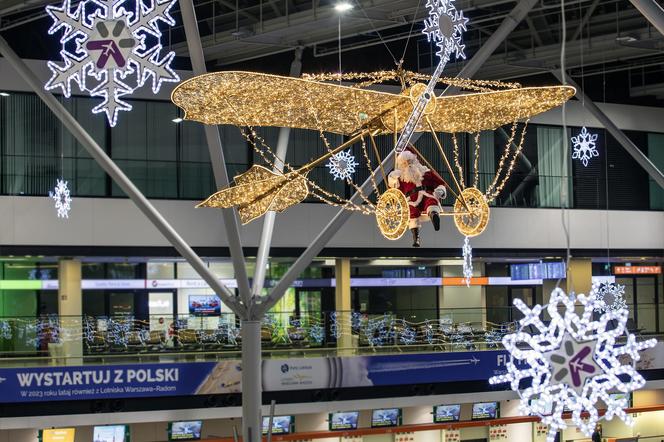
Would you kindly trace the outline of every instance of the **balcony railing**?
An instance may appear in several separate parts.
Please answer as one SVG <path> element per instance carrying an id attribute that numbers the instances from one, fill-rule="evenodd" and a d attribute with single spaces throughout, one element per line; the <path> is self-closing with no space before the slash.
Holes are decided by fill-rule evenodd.
<path id="1" fill-rule="evenodd" d="M 129 361 L 184 360 L 238 358 L 242 340 L 239 323 L 234 314 L 222 314 L 214 316 L 190 316 L 170 317 L 161 315 L 138 318 L 128 315 L 108 317 L 79 316 L 0 317 L 0 365 L 7 366 L 68 364 L 70 359 L 81 363 L 125 363 Z M 289 312 L 270 313 L 264 318 L 261 333 L 262 347 L 266 357 L 316 356 L 341 354 L 402 353 L 441 351 L 470 351 L 500 349 L 502 337 L 507 333 L 514 331 L 521 314 L 514 308 L 466 308 L 435 311 L 428 310 L 427 314 L 438 316 L 415 323 L 407 318 L 426 317 L 419 311 L 374 315 L 351 311 L 309 312 L 296 316 Z M 636 334 L 657 334 L 655 327 L 639 327 L 630 319 L 627 327 Z M 502 318 L 508 320 L 500 323 L 491 322 L 486 318 Z"/>

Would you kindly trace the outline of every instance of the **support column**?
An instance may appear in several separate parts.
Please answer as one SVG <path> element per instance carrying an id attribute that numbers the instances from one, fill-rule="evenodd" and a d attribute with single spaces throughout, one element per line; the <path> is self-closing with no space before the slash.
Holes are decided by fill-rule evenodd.
<path id="1" fill-rule="evenodd" d="M 261 442 L 262 432 L 262 419 L 261 415 L 262 393 L 261 338 L 261 321 L 250 321 L 242 320 L 241 325 L 242 351 L 242 412 L 243 442 Z"/>
<path id="2" fill-rule="evenodd" d="M 337 343 L 337 348 L 341 349 L 340 354 L 352 354 L 352 350 L 355 346 L 353 341 L 351 324 L 352 316 L 351 289 L 350 282 L 351 282 L 350 258 L 342 258 L 335 261 L 335 279 L 336 283 L 335 290 L 335 307 L 337 314 L 337 330 L 338 334 Z"/>
<path id="3" fill-rule="evenodd" d="M 82 332 L 82 300 L 81 277 L 81 262 L 73 259 L 63 259 L 59 261 L 58 278 L 59 283 L 58 296 L 58 311 L 60 322 L 60 333 L 61 345 L 52 348 L 58 348 L 53 353 L 54 356 L 62 356 L 67 358 L 64 363 L 68 365 L 78 365 L 82 364 L 83 347 Z"/>
<path id="4" fill-rule="evenodd" d="M 592 286 L 592 261 L 588 258 L 571 258 L 567 271 L 566 285 L 567 293 L 573 292 L 580 294 L 589 294 Z"/>

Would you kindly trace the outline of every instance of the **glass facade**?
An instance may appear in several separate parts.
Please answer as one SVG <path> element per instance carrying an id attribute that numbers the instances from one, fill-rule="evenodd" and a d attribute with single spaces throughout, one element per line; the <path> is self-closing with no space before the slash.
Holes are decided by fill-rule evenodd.
<path id="1" fill-rule="evenodd" d="M 664 192 L 611 136 L 602 129 L 590 129 L 598 135 L 597 146 L 599 157 L 593 158 L 587 167 L 562 155 L 562 128 L 555 126 L 528 124 L 521 155 L 515 161 L 511 178 L 493 205 L 511 207 L 570 207 L 588 209 L 637 210 L 664 210 Z M 144 193 L 149 198 L 183 199 L 203 199 L 216 190 L 202 125 L 193 122 L 173 123 L 179 112 L 171 102 L 132 100 L 133 111 L 114 128 L 107 127 L 103 118 L 90 113 L 93 103 L 90 98 L 76 97 L 62 101 L 66 107 Z M 56 178 L 61 177 L 69 181 L 74 195 L 78 197 L 122 197 L 123 193 L 97 165 L 34 94 L 13 93 L 0 99 L 0 194 L 45 196 L 53 188 Z M 476 147 L 475 137 L 457 133 L 458 156 L 454 154 L 454 143 L 450 134 L 438 134 L 445 152 L 455 168 L 457 161 L 464 171 L 463 182 L 470 186 L 475 180 L 474 165 L 476 153 L 479 160 L 477 179 L 479 188 L 484 191 L 491 183 L 511 132 L 511 126 L 496 131 L 481 133 Z M 275 159 L 257 141 L 255 149 L 235 127 L 219 127 L 230 177 L 243 172 L 253 164 L 264 164 Z M 296 168 L 325 153 L 328 149 L 317 131 L 293 129 L 286 162 Z M 664 134 L 627 131 L 628 135 L 658 167 L 664 168 Z M 324 164 L 309 172 L 309 177 L 324 189 L 348 198 L 355 189 L 330 175 Z M 430 134 L 423 134 L 415 145 L 449 183 L 450 175 Z M 369 175 L 369 168 L 359 143 L 350 148 L 360 164 L 353 181 L 361 184 Z M 276 149 L 279 129 L 261 128 L 257 132 L 266 145 Z M 377 137 L 378 150 L 383 158 L 393 144 L 391 136 Z M 332 145 L 337 145 L 344 140 L 338 135 L 325 134 Z M 373 170 L 378 162 L 371 148 L 367 154 Z M 566 137 L 576 136 L 581 128 L 569 127 Z M 518 144 L 522 124 L 516 131 Z M 321 202 L 311 196 L 308 202 Z"/>

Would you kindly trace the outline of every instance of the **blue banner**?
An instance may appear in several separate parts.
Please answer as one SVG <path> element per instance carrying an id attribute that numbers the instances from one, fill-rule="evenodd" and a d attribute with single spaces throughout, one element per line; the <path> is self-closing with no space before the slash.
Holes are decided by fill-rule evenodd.
<path id="1" fill-rule="evenodd" d="M 170 396 L 205 394 L 237 393 L 241 391 L 241 368 L 239 360 L 228 360 L 219 362 L 163 363 L 123 365 L 97 365 L 0 369 L 0 403 L 24 402 Z M 372 356 L 289 359 L 268 359 L 263 362 L 263 386 L 266 391 L 300 390 L 326 388 L 349 388 L 363 386 L 381 386 L 417 383 L 435 383 L 456 381 L 485 380 L 497 373 L 504 367 L 507 356 L 506 351 L 478 351 L 473 352 L 412 354 Z"/>

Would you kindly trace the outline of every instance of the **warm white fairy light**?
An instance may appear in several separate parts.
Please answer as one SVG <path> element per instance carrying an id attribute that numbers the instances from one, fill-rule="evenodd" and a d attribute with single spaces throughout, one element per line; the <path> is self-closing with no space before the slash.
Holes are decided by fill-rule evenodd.
<path id="1" fill-rule="evenodd" d="M 625 291 L 625 286 L 620 284 L 603 282 L 598 282 L 593 284 L 592 289 L 592 294 L 599 300 L 603 301 L 603 305 L 597 307 L 597 311 L 627 309 L 627 304 L 624 297 Z"/>
<path id="2" fill-rule="evenodd" d="M 57 211 L 57 216 L 60 218 L 68 218 L 68 214 L 71 209 L 71 205 L 72 199 L 70 196 L 70 192 L 67 181 L 57 179 L 57 183 L 54 189 L 54 191 L 50 192 L 50 196 L 54 199 L 55 203 L 55 207 Z"/>
<path id="3" fill-rule="evenodd" d="M 597 405 L 603 402 L 607 408 L 603 418 L 610 421 L 615 415 L 628 424 L 632 424 L 632 418 L 624 412 L 628 405 L 626 397 L 610 396 L 610 392 L 629 393 L 644 386 L 645 380 L 634 368 L 640 357 L 639 352 L 656 344 L 655 339 L 639 342 L 626 328 L 628 312 L 625 308 L 616 310 L 604 309 L 604 301 L 593 296 L 576 295 L 576 303 L 558 287 L 552 292 L 549 304 L 545 306 L 537 305 L 530 310 L 521 299 L 515 299 L 514 304 L 525 316 L 520 320 L 518 332 L 503 337 L 503 344 L 510 354 L 506 374 L 490 378 L 490 384 L 510 383 L 512 389 L 519 394 L 521 401 L 519 407 L 522 413 L 539 416 L 549 429 L 546 441 L 553 442 L 557 432 L 567 426 L 562 416 L 565 409 L 571 410 L 573 423 L 587 436 L 591 435 L 599 419 Z M 547 326 L 542 320 L 544 309 L 551 319 Z M 523 381 L 531 386 L 521 389 L 519 384 Z M 595 320 L 597 310 L 606 310 Z M 582 418 L 582 413 L 589 414 Z"/>
<path id="4" fill-rule="evenodd" d="M 472 248 L 470 244 L 469 237 L 466 235 L 462 249 L 463 255 L 463 269 L 464 281 L 469 288 L 473 274 L 472 253 Z"/>
<path id="5" fill-rule="evenodd" d="M 179 77 L 170 66 L 176 54 L 172 51 L 162 56 L 161 32 L 159 22 L 172 26 L 176 24 L 169 12 L 178 0 L 137 0 L 131 3 L 126 0 L 85 0 L 80 2 L 72 12 L 72 0 L 64 0 L 61 6 L 46 6 L 46 12 L 54 21 L 48 32 L 51 35 L 62 31 L 60 54 L 64 63 L 47 62 L 52 75 L 45 88 L 49 90 L 60 88 L 66 97 L 70 97 L 72 82 L 76 83 L 81 91 L 86 92 L 93 97 L 100 97 L 103 101 L 93 109 L 93 113 L 105 113 L 111 126 L 115 126 L 119 111 L 129 111 L 133 107 L 123 99 L 148 82 L 152 83 L 152 93 L 158 93 L 163 82 L 179 82 Z"/>

